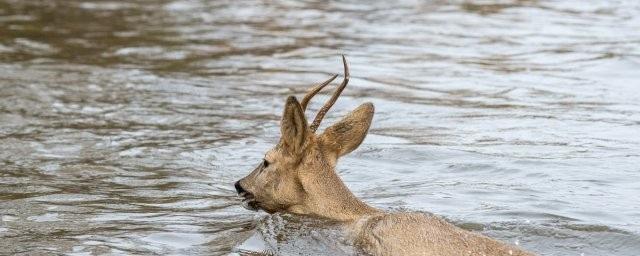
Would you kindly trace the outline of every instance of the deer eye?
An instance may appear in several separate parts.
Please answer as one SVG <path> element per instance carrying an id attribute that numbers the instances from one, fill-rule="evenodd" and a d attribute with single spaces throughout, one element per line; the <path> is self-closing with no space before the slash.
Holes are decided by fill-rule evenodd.
<path id="1" fill-rule="evenodd" d="M 267 168 L 268 167 L 270 163 L 265 159 L 263 159 L 263 163 L 262 164 L 263 168 Z"/>

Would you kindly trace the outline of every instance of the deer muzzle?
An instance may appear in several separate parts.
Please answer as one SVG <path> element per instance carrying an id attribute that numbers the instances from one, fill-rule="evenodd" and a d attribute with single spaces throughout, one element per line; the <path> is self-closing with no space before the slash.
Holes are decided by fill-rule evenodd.
<path id="1" fill-rule="evenodd" d="M 254 195 L 243 188 L 240 181 L 239 181 L 234 184 L 234 185 L 239 197 L 240 197 L 242 204 L 244 208 L 249 210 L 256 211 L 259 209 L 259 203 L 255 200 L 255 196 Z"/>

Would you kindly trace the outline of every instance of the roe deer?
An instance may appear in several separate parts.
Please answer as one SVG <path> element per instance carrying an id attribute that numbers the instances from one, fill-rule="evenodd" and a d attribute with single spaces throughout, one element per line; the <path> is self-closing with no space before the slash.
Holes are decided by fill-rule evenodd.
<path id="1" fill-rule="evenodd" d="M 338 159 L 357 148 L 366 137 L 374 112 L 373 103 L 364 103 L 320 134 L 315 134 L 324 116 L 337 99 L 349 81 L 349 71 L 346 59 L 342 56 L 344 68 L 344 79 L 328 101 L 320 110 L 312 123 L 308 124 L 304 113 L 311 98 L 337 77 L 337 75 L 310 89 L 300 103 L 292 96 L 287 97 L 281 122 L 281 137 L 278 144 L 266 153 L 260 165 L 248 175 L 235 183 L 235 187 L 246 208 L 253 210 L 261 209 L 269 213 L 282 212 L 320 217 L 343 222 L 351 240 L 360 249 L 369 254 L 385 256 L 404 255 L 448 255 L 452 256 L 471 255 L 533 255 L 529 253 L 479 234 L 461 229 L 436 216 L 422 213 L 388 213 L 370 206 L 356 198 L 340 179 L 335 170 Z"/>

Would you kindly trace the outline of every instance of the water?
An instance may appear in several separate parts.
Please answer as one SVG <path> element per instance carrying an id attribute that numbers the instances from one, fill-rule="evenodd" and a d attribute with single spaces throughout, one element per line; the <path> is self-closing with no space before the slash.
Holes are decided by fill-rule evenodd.
<path id="1" fill-rule="evenodd" d="M 328 116 L 325 125 L 363 102 L 370 101 L 377 106 L 371 133 L 358 150 L 341 160 L 338 169 L 346 184 L 366 202 L 384 209 L 434 212 L 465 228 L 478 231 L 543 255 L 636 255 L 640 248 L 640 167 L 640 3 L 636 1 L 444 1 L 360 2 L 228 1 L 181 0 L 173 1 L 38 1 L 0 0 L 0 255 L 102 254 L 171 255 L 222 255 L 259 230 L 281 255 L 320 251 L 341 244 L 333 226 L 285 215 L 269 217 L 240 208 L 231 183 L 248 173 L 278 138 L 278 121 L 286 95 L 301 95 L 309 86 L 341 71 L 340 53 L 346 54 L 351 65 L 352 82 Z M 310 106 L 315 111 L 327 96 L 323 95 Z"/>

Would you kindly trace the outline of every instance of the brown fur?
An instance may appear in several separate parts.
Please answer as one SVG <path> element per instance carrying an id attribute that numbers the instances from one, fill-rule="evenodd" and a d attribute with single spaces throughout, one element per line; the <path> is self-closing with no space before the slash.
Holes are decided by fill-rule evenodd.
<path id="1" fill-rule="evenodd" d="M 338 158 L 356 149 L 364 139 L 370 126 L 374 111 L 373 103 L 364 103 L 337 123 L 329 127 L 321 135 L 316 135 L 309 128 L 303 109 L 294 96 L 287 99 L 281 125 L 281 138 L 279 143 L 265 154 L 265 161 L 250 174 L 236 183 L 236 188 L 252 208 L 264 210 L 269 213 L 284 212 L 315 216 L 344 222 L 354 243 L 366 252 L 375 255 L 449 255 L 453 256 L 468 255 L 533 255 L 526 252 L 481 235 L 458 228 L 435 216 L 419 213 L 387 213 L 369 206 L 355 197 L 340 179 L 335 170 Z"/>

